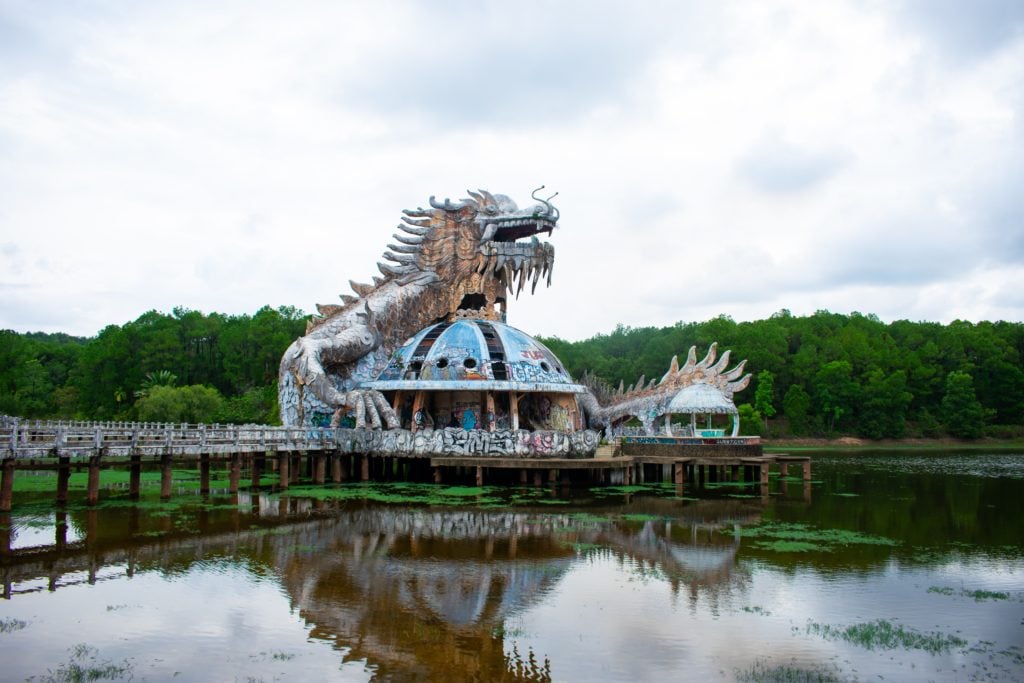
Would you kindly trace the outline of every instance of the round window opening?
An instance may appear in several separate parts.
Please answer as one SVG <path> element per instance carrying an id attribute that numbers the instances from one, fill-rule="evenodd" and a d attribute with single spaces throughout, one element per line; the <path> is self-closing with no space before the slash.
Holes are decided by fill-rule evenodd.
<path id="1" fill-rule="evenodd" d="M 463 362 L 464 367 L 468 369 L 474 369 L 477 365 L 477 361 L 471 357 L 467 357 Z"/>
<path id="2" fill-rule="evenodd" d="M 541 369 L 545 372 L 549 372 L 550 371 L 550 367 L 547 362 L 541 360 L 540 365 Z"/>
<path id="3" fill-rule="evenodd" d="M 436 367 L 442 369 L 448 367 L 448 359 L 441 356 L 435 363 Z"/>

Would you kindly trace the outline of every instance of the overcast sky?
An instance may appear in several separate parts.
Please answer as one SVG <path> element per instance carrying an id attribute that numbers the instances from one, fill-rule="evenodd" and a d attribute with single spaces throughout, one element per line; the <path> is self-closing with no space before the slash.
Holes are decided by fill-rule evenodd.
<path id="1" fill-rule="evenodd" d="M 429 196 L 461 198 L 469 187 L 507 194 L 523 205 L 538 184 L 560 192 L 554 285 L 511 304 L 509 322 L 531 333 L 579 339 L 623 325 L 667 325 L 725 314 L 742 321 L 763 318 L 783 308 L 802 315 L 821 309 L 878 314 L 883 320 L 1024 319 L 1024 3 L 1019 0 L 832 2 L 435 2 L 60 2 L 0 0 L 0 328 L 94 334 L 108 324 L 122 324 L 153 308 L 252 313 L 261 306 L 334 304 L 351 279 L 369 281 L 403 209 L 426 204 Z"/>

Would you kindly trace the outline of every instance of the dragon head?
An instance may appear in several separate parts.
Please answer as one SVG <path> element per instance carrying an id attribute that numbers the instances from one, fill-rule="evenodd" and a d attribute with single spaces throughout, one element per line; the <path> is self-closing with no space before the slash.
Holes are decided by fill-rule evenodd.
<path id="1" fill-rule="evenodd" d="M 506 300 L 507 293 L 519 294 L 529 281 L 533 292 L 542 277 L 550 285 L 554 256 L 553 246 L 538 239 L 540 233 L 551 234 L 559 217 L 558 211 L 550 202 L 554 195 L 544 200 L 536 196 L 542 187 L 532 193 L 537 204 L 521 210 L 510 197 L 481 190 L 458 202 L 430 200 L 430 207 L 404 211 L 403 222 L 394 236 L 399 244 L 391 244 L 384 256 L 389 263 L 378 264 L 384 276 L 397 278 L 402 282 L 437 283 L 451 293 L 451 313 L 460 308 L 485 308 Z"/>

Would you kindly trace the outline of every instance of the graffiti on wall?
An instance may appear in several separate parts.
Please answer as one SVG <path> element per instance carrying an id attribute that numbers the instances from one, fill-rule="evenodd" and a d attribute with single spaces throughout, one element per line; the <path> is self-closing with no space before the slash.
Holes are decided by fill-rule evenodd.
<path id="1" fill-rule="evenodd" d="M 599 443 L 599 433 L 589 430 L 567 433 L 548 431 L 503 430 L 491 431 L 447 428 L 435 430 L 427 429 L 414 432 L 407 430 L 394 430 L 380 431 L 360 429 L 344 429 L 336 431 L 336 441 L 341 453 L 369 453 L 375 455 L 406 456 L 459 456 L 463 455 L 501 457 L 589 457 L 593 455 Z"/>

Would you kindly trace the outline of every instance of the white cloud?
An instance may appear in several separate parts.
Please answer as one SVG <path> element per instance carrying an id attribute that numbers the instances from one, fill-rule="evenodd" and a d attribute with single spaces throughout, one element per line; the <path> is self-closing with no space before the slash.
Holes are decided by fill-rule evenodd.
<path id="1" fill-rule="evenodd" d="M 841 2 L 644 6 L 643 12 L 619 3 L 427 4 L 410 1 L 381 5 L 299 2 L 283 14 L 273 4 L 239 3 L 70 7 L 58 14 L 33 5 L 0 11 L 0 326 L 91 334 L 109 323 L 122 323 L 153 307 L 252 312 L 262 305 L 332 303 L 350 280 L 369 280 L 402 209 L 480 186 L 524 201 L 541 182 L 558 192 L 563 225 L 553 237 L 558 255 L 553 288 L 513 303 L 510 321 L 528 331 L 574 338 L 609 330 L 617 323 L 661 325 L 728 314 L 738 319 L 765 317 L 778 309 L 874 312 L 884 319 L 1024 318 L 1024 305 L 1013 286 L 1024 278 L 1024 201 L 1015 185 L 1024 167 L 1021 122 L 1024 85 L 1024 35 L 993 20 L 953 27 L 960 14 L 951 10 L 922 20 L 918 8 Z M 988 17 L 1020 16 L 997 3 L 985 7 Z"/>

